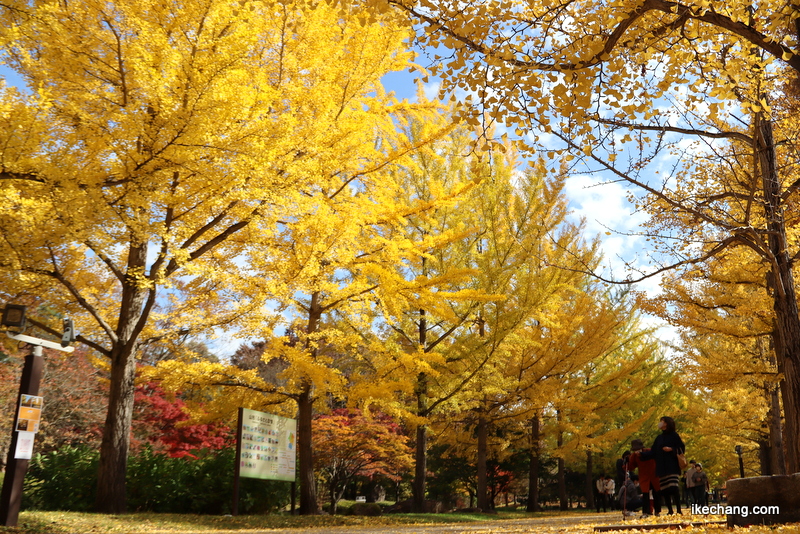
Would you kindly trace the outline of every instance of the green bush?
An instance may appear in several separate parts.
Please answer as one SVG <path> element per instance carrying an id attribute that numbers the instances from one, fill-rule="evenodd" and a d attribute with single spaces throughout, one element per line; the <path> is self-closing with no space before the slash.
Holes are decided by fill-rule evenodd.
<path id="1" fill-rule="evenodd" d="M 199 451 L 196 458 L 174 458 L 145 449 L 129 461 L 128 476 L 128 506 L 130 510 L 170 513 L 223 514 L 232 511 L 235 456 L 235 448 L 214 451 Z M 245 514 L 270 513 L 278 510 L 290 503 L 290 482 L 256 480 L 244 478 L 240 480 L 239 512 Z"/>
<path id="2" fill-rule="evenodd" d="M 166 513 L 222 514 L 232 512 L 235 449 L 196 452 L 197 458 L 173 458 L 146 448 L 129 459 L 127 478 L 128 509 L 132 511 L 145 511 Z M 25 483 L 25 496 L 23 503 L 24 509 L 90 511 L 94 503 L 99 452 L 86 448 L 65 447 L 58 451 L 37 456 L 32 460 Z M 239 512 L 245 514 L 269 513 L 281 509 L 290 502 L 290 482 L 256 480 L 243 478 L 240 484 Z"/>
<path id="3" fill-rule="evenodd" d="M 94 506 L 99 458 L 99 451 L 84 447 L 65 446 L 45 455 L 35 454 L 29 463 L 24 486 L 23 507 L 27 509 L 89 511 Z"/>

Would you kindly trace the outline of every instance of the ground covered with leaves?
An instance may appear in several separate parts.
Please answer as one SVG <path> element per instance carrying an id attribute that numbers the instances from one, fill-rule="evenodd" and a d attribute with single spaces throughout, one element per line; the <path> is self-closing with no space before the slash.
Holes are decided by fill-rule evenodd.
<path id="1" fill-rule="evenodd" d="M 630 519 L 623 521 L 617 513 L 597 514 L 535 514 L 503 513 L 494 515 L 476 514 L 400 514 L 377 517 L 268 515 L 258 516 L 209 516 L 136 513 L 116 516 L 60 512 L 25 512 L 20 515 L 19 527 L 0 527 L 0 533 L 16 534 L 129 533 L 168 534 L 269 532 L 273 534 L 294 534 L 304 532 L 315 534 L 377 533 L 384 534 L 511 534 L 524 533 L 547 534 L 594 534 L 595 528 L 617 525 L 627 528 L 611 532 L 652 533 L 676 532 L 676 526 L 680 525 L 683 532 L 721 534 L 732 531 L 723 524 L 724 516 L 682 516 L 667 518 Z M 758 526 L 734 529 L 738 533 L 766 534 L 800 532 L 800 524 L 792 525 Z M 670 524 L 674 527 L 653 528 L 656 524 Z"/>

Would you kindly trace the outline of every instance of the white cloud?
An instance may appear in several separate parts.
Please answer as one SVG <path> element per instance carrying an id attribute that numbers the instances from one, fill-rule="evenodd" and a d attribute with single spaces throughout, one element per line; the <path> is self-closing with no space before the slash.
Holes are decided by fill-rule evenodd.
<path id="1" fill-rule="evenodd" d="M 644 238 L 637 235 L 628 235 L 638 232 L 646 219 L 646 214 L 633 211 L 628 199 L 629 191 L 619 182 L 608 182 L 597 176 L 580 175 L 571 177 L 566 181 L 565 192 L 569 200 L 569 205 L 573 219 L 584 219 L 587 236 L 603 235 L 603 249 L 607 259 L 615 258 L 640 249 Z"/>
<path id="2" fill-rule="evenodd" d="M 605 274 L 621 281 L 630 274 L 631 278 L 638 278 L 635 273 L 631 273 L 628 266 L 643 272 L 652 272 L 654 267 L 648 259 L 649 246 L 642 233 L 642 226 L 647 220 L 647 214 L 635 210 L 628 200 L 629 190 L 620 182 L 609 182 L 596 175 L 578 175 L 567 179 L 565 187 L 573 220 L 584 219 L 585 225 L 586 237 L 590 239 L 599 236 L 604 257 Z M 637 288 L 651 292 L 657 289 L 660 276 L 656 276 L 642 282 Z"/>
<path id="3" fill-rule="evenodd" d="M 621 182 L 608 183 L 596 175 L 578 175 L 568 179 L 565 186 L 565 193 L 568 197 L 572 220 L 584 219 L 587 240 L 599 235 L 604 259 L 602 276 L 622 281 L 629 275 L 633 278 L 639 278 L 642 273 L 653 272 L 657 267 L 649 260 L 650 246 L 642 235 L 635 235 L 642 231 L 642 224 L 648 219 L 646 214 L 634 211 L 633 207 L 628 201 L 628 191 Z M 679 339 L 678 331 L 659 317 L 651 315 L 642 315 L 642 327 L 655 329 L 655 337 L 666 343 L 677 343 Z M 652 298 L 661 292 L 660 283 L 663 275 L 659 274 L 633 284 L 633 288 Z M 631 271 L 627 265 L 631 265 L 639 272 Z"/>

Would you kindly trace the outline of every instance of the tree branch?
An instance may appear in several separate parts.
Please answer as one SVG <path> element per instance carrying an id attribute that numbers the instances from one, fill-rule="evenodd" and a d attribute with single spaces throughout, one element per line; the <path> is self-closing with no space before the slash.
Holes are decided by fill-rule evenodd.
<path id="1" fill-rule="evenodd" d="M 15 180 L 30 181 L 43 184 L 46 183 L 45 179 L 34 173 L 23 173 L 4 171 L 0 171 L 0 180 Z"/>
<path id="2" fill-rule="evenodd" d="M 99 353 L 107 357 L 110 357 L 112 351 L 80 335 L 77 335 L 75 340 L 93 349 Z M 35 319 L 28 316 L 27 320 L 35 326 L 48 333 L 57 337 L 61 337 L 62 333 Z"/>

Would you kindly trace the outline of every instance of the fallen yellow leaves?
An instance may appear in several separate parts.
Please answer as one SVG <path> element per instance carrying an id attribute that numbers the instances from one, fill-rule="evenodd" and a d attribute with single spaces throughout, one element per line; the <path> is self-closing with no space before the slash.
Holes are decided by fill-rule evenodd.
<path id="1" fill-rule="evenodd" d="M 688 515 L 622 519 L 621 514 L 613 513 L 599 515 L 575 513 L 502 519 L 479 514 L 465 522 L 456 522 L 451 514 L 401 514 L 376 517 L 267 515 L 263 516 L 208 516 L 161 514 L 131 514 L 115 516 L 69 512 L 23 512 L 19 528 L 0 527 L 0 533 L 29 534 L 59 534 L 78 532 L 106 533 L 189 534 L 209 533 L 220 534 L 359 534 L 594 534 L 597 527 L 619 526 L 630 529 L 607 531 L 614 533 L 671 534 L 679 532 L 677 528 L 660 528 L 656 525 L 708 523 L 703 526 L 689 526 L 679 530 L 692 534 L 781 534 L 800 533 L 800 524 L 763 526 L 730 529 L 718 522 L 726 520 L 724 516 L 708 516 Z"/>

